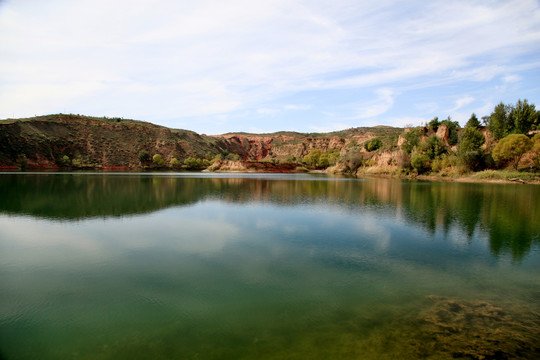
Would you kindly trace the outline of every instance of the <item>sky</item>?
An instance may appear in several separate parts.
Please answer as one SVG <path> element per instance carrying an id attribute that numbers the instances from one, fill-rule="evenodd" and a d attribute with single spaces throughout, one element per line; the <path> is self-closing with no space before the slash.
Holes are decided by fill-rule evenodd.
<path id="1" fill-rule="evenodd" d="M 305 132 L 324 132 L 363 126 L 418 126 L 434 118 L 444 119 L 449 116 L 463 125 L 474 111 L 479 117 L 490 114 L 497 103 L 515 104 L 519 99 L 526 99 L 540 108 L 540 0 L 441 0 L 378 1 L 348 0 L 189 0 L 0 0 L 0 119 L 64 113 L 143 120 L 170 127 L 211 134 L 241 131 L 263 133 L 285 130 Z"/>

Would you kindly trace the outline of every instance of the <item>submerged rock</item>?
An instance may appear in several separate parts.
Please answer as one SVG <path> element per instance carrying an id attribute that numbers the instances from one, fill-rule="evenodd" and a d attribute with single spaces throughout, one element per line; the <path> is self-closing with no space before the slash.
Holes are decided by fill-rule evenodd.
<path id="1" fill-rule="evenodd" d="M 437 353 L 459 359 L 527 359 L 540 358 L 540 314 L 532 312 L 507 312 L 502 308 L 483 301 L 461 301 L 434 296 L 430 296 L 433 305 L 420 313 L 418 317 L 420 336 L 424 341 L 416 343 L 420 354 L 430 358 L 437 358 Z"/>

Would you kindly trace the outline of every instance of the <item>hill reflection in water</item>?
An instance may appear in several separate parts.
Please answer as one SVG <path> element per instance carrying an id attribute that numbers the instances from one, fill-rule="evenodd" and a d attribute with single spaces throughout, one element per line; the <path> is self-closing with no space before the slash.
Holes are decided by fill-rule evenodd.
<path id="1" fill-rule="evenodd" d="M 147 213 L 170 207 L 186 206 L 211 199 L 231 203 L 265 203 L 277 206 L 315 205 L 332 207 L 346 211 L 359 212 L 369 208 L 384 216 L 417 224 L 432 233 L 439 231 L 446 233 L 453 227 L 459 227 L 464 235 L 464 241 L 470 241 L 477 230 L 488 234 L 492 254 L 497 256 L 504 253 L 511 254 L 512 258 L 519 261 L 530 251 L 532 245 L 540 243 L 540 206 L 537 200 L 540 196 L 540 187 L 532 185 L 441 183 L 421 182 L 411 182 L 388 179 L 359 179 L 304 175 L 260 174 L 127 174 L 45 173 L 41 174 L 1 174 L 0 179 L 0 213 L 26 215 L 53 220 L 69 221 L 91 218 L 105 218 Z"/>

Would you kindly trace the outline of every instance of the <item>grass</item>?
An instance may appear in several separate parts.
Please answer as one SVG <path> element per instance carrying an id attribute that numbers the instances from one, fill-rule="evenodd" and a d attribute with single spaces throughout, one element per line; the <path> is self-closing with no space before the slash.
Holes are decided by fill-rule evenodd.
<path id="1" fill-rule="evenodd" d="M 477 179 L 496 180 L 507 180 L 517 178 L 521 179 L 525 181 L 540 181 L 540 172 L 519 171 L 511 170 L 487 170 L 479 172 L 473 174 L 472 177 Z"/>

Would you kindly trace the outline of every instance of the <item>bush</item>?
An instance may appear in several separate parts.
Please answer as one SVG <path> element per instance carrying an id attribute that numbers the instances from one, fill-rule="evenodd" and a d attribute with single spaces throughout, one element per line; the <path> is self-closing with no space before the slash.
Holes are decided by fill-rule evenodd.
<path id="1" fill-rule="evenodd" d="M 145 150 L 141 150 L 138 155 L 138 157 L 141 163 L 144 163 L 142 164 L 149 162 L 151 159 L 149 152 Z"/>
<path id="2" fill-rule="evenodd" d="M 197 158 L 190 157 L 184 160 L 184 166 L 185 164 L 187 170 L 201 170 L 205 169 L 211 165 L 211 161 L 210 160 Z"/>
<path id="3" fill-rule="evenodd" d="M 170 162 L 170 166 L 173 168 L 179 168 L 181 167 L 181 163 L 177 158 L 173 157 Z"/>
<path id="4" fill-rule="evenodd" d="M 156 154 L 152 157 L 152 161 L 154 165 L 158 167 L 162 167 L 165 166 L 165 162 L 163 158 L 160 154 Z"/>
<path id="5" fill-rule="evenodd" d="M 419 151 L 427 156 L 431 160 L 436 158 L 447 152 L 447 148 L 439 137 L 433 135 L 421 143 L 419 147 Z"/>
<path id="6" fill-rule="evenodd" d="M 430 161 L 429 157 L 423 154 L 416 154 L 412 156 L 411 161 L 411 165 L 413 168 L 417 170 L 418 174 L 421 174 L 429 170 L 430 170 Z"/>
<path id="7" fill-rule="evenodd" d="M 66 167 L 71 165 L 71 161 L 69 157 L 67 155 L 63 155 L 58 161 L 58 163 L 61 167 L 62 166 Z"/>
<path id="8" fill-rule="evenodd" d="M 533 147 L 533 143 L 526 135 L 520 134 L 512 134 L 500 140 L 499 142 L 493 151 L 492 155 L 495 160 L 500 163 L 509 162 L 511 163 L 515 170 L 517 170 L 520 161 L 523 155 Z"/>
<path id="9" fill-rule="evenodd" d="M 383 143 L 381 139 L 379 138 L 375 138 L 370 141 L 365 143 L 364 146 L 365 149 L 370 152 L 373 151 L 374 151 L 382 147 L 383 145 Z"/>
<path id="10" fill-rule="evenodd" d="M 428 127 L 432 129 L 432 130 L 436 132 L 440 124 L 438 117 L 433 118 L 428 124 Z"/>
<path id="11" fill-rule="evenodd" d="M 405 142 L 402 145 L 402 150 L 403 150 L 410 154 L 416 147 L 419 144 L 420 140 L 420 129 L 412 129 L 409 131 L 404 133 L 403 136 L 405 138 Z"/>

